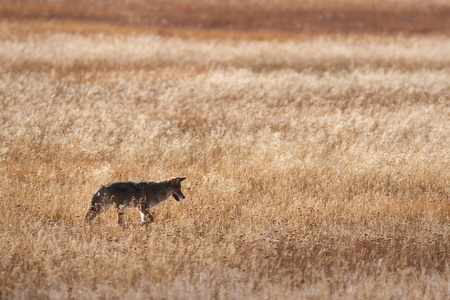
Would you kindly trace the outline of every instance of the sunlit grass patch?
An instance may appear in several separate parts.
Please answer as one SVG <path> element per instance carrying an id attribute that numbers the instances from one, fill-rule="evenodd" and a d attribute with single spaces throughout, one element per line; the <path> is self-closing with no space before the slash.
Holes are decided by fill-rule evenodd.
<path id="1" fill-rule="evenodd" d="M 30 33 L 25 39 L 2 38 L 0 44 L 4 72 L 0 75 L 0 205 L 2 209 L 0 243 L 0 297 L 13 298 L 49 297 L 112 298 L 119 296 L 161 298 L 288 298 L 402 298 L 447 299 L 449 269 L 449 129 L 448 38 L 432 36 L 390 37 L 317 37 L 299 40 L 198 40 L 142 34 Z M 183 191 L 187 197 L 179 202 L 169 200 L 154 208 L 155 222 L 146 228 L 139 225 L 140 214 L 134 209 L 127 210 L 125 229 L 117 224 L 117 213 L 112 210 L 86 225 L 84 217 L 90 197 L 102 184 L 119 180 L 158 180 L 173 176 L 187 176 Z"/>

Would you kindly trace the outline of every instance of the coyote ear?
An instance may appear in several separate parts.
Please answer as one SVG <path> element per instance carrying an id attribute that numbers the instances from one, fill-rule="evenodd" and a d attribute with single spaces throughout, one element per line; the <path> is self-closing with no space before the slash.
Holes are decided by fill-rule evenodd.
<path id="1" fill-rule="evenodd" d="M 174 177 L 170 179 L 170 182 L 179 183 L 181 183 L 184 179 L 185 181 L 186 177 Z"/>

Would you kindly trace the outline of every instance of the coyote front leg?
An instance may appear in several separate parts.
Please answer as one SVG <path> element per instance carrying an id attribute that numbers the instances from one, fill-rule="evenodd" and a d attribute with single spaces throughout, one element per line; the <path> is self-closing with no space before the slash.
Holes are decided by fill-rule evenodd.
<path id="1" fill-rule="evenodd" d="M 142 222 L 141 224 L 144 225 L 154 222 L 154 219 L 149 210 L 149 209 L 144 208 L 140 208 L 140 210 Z"/>

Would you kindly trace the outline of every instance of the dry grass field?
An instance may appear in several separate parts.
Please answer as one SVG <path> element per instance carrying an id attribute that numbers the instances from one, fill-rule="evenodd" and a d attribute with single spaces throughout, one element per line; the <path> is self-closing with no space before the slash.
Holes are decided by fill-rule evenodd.
<path id="1" fill-rule="evenodd" d="M 310 33 L 268 30 L 220 29 L 174 27 L 170 29 L 151 25 L 96 20 L 79 18 L 89 13 L 74 9 L 78 17 L 49 18 L 35 6 L 65 4 L 61 1 L 4 1 L 0 14 L 10 14 L 0 24 L 0 299 L 449 299 L 450 290 L 450 37 L 440 30 L 424 35 L 411 29 L 407 35 L 395 29 L 352 33 Z M 187 176 L 183 189 L 186 199 L 176 203 L 172 198 L 151 210 L 156 222 L 142 228 L 137 209 L 127 209 L 125 228 L 117 225 L 117 213 L 112 210 L 86 225 L 83 221 L 89 199 L 100 185 L 117 180 L 159 180 L 174 176 Z M 435 11 L 414 0 L 386 0 L 380 10 L 397 12 L 404 6 L 412 11 Z M 348 5 L 356 12 L 355 1 L 341 0 L 338 9 Z M 185 10 L 189 8 L 187 0 L 175 1 Z M 115 9 L 96 9 L 114 17 Z M 257 5 L 276 5 L 279 1 L 269 0 Z M 202 0 L 202 4 L 214 6 L 215 0 Z M 429 1 L 437 7 L 447 2 Z"/>

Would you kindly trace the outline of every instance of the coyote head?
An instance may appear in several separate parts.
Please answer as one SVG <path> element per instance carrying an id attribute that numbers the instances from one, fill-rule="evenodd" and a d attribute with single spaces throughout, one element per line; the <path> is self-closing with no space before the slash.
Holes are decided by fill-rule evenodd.
<path id="1" fill-rule="evenodd" d="M 180 199 L 184 199 L 185 197 L 182 192 L 181 189 L 181 182 L 187 178 L 185 177 L 176 177 L 169 179 L 168 183 L 169 183 L 171 189 L 172 195 L 176 201 L 180 201 Z"/>

